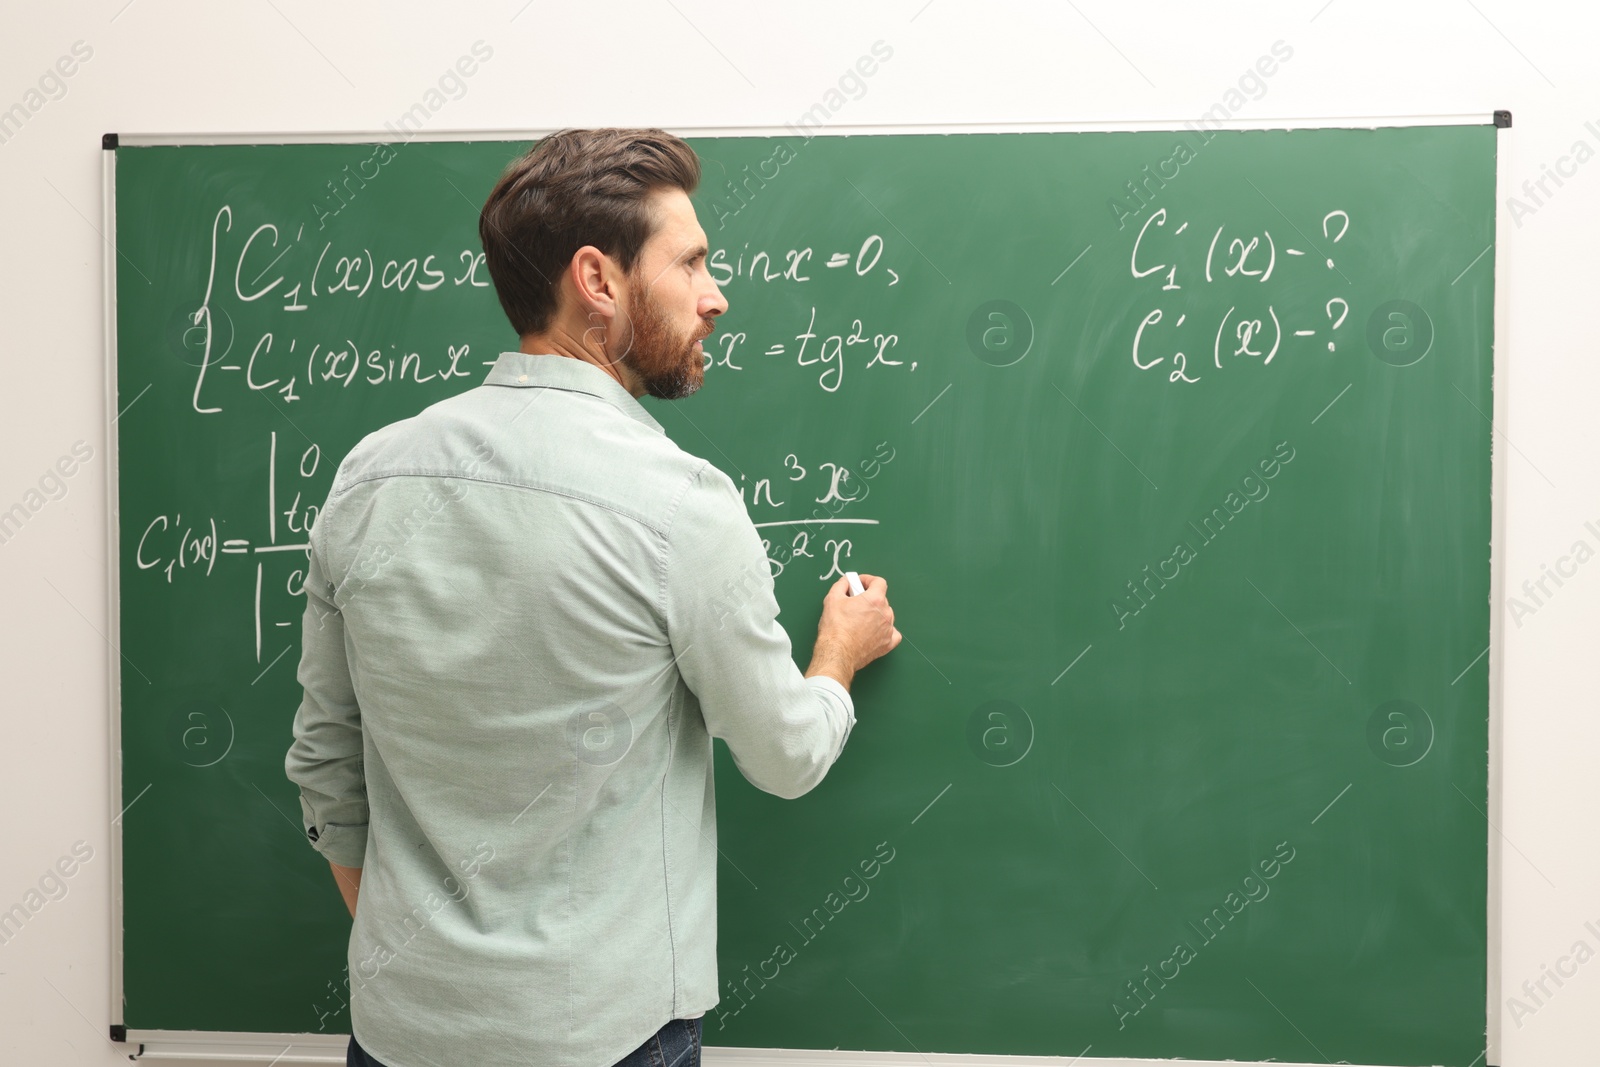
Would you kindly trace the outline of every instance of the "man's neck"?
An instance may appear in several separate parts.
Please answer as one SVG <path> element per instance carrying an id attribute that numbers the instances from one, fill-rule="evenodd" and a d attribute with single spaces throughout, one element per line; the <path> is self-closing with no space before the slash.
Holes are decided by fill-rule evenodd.
<path id="1" fill-rule="evenodd" d="M 585 338 L 555 324 L 550 330 L 541 333 L 526 335 L 521 338 L 518 351 L 528 354 L 548 354 L 579 360 L 599 368 L 637 399 L 645 394 L 644 385 L 630 368 L 618 361 L 609 359 L 600 347 L 592 343 L 585 343 Z"/>

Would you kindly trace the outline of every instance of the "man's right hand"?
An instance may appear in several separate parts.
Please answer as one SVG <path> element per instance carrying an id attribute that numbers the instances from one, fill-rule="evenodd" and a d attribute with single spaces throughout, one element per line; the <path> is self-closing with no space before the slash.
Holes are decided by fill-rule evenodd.
<path id="1" fill-rule="evenodd" d="M 848 580 L 841 576 L 825 596 L 812 660 L 805 676 L 826 675 L 838 681 L 848 689 L 855 672 L 894 649 L 901 641 L 901 635 L 894 625 L 894 613 L 887 599 L 887 581 L 881 577 L 863 573 L 859 575 L 864 587 L 864 593 L 850 597 Z"/>

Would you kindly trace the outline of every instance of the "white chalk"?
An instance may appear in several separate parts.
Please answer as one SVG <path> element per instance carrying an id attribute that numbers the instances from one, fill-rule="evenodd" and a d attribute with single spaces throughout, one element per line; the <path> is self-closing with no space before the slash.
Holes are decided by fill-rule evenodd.
<path id="1" fill-rule="evenodd" d="M 853 572 L 846 572 L 844 576 L 848 582 L 850 591 L 849 595 L 861 595 L 865 591 L 858 574 Z"/>

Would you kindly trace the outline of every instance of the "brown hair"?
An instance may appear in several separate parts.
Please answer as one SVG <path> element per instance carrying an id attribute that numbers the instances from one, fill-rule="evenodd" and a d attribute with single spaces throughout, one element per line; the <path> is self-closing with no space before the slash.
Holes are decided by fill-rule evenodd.
<path id="1" fill-rule="evenodd" d="M 559 278 L 579 248 L 592 244 L 630 272 L 655 225 L 645 198 L 655 190 L 676 188 L 692 194 L 700 178 L 700 162 L 692 149 L 682 139 L 658 129 L 563 130 L 547 136 L 506 168 L 481 210 L 479 230 L 487 267 L 503 309 L 520 337 L 547 329 L 556 309 Z"/>

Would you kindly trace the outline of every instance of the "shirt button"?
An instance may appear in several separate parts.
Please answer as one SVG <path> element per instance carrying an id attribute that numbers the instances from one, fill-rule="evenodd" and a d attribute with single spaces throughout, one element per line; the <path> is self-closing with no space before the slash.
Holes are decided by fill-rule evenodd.
<path id="1" fill-rule="evenodd" d="M 528 376 L 525 374 L 518 376 L 518 380 L 520 383 L 524 383 L 528 381 Z"/>

